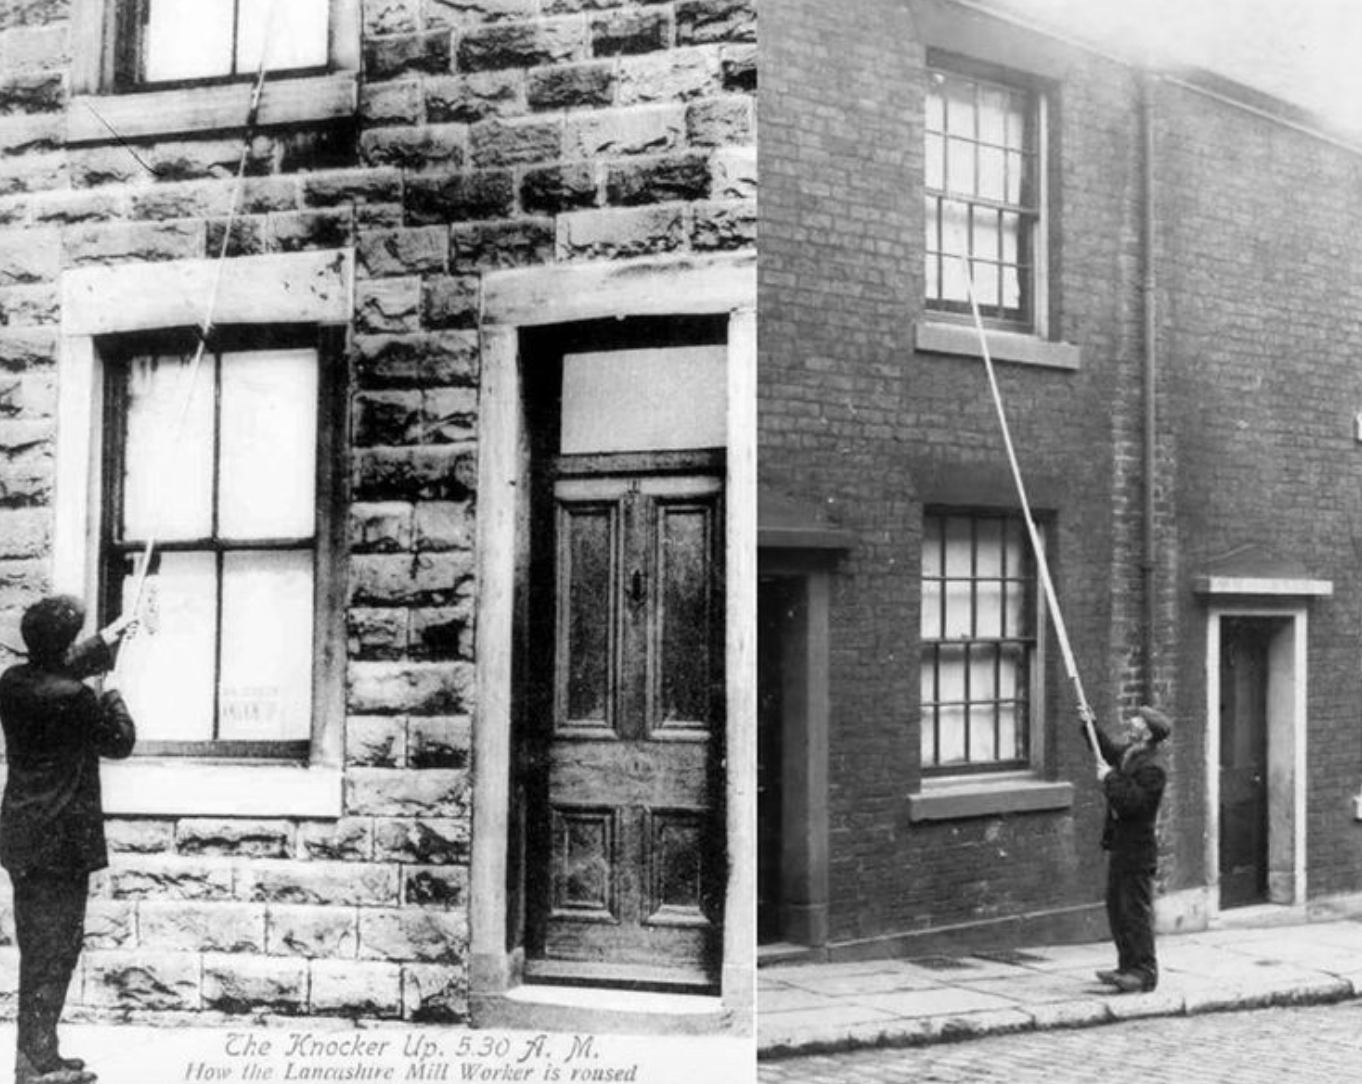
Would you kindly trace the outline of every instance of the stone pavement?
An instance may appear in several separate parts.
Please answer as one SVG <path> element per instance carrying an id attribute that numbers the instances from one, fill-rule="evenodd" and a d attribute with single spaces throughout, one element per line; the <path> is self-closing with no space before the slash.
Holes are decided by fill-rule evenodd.
<path id="1" fill-rule="evenodd" d="M 1004 952 L 762 968 L 758 974 L 758 1056 L 767 1058 L 886 1045 L 918 1045 L 1030 1030 L 1082 1027 L 1141 1017 L 1184 1015 L 1277 1005 L 1322 1003 L 1362 997 L 1362 922 L 1345 919 L 1162 936 L 1157 940 L 1162 975 L 1157 991 L 1139 994 L 1114 994 L 1094 978 L 1094 970 L 1115 966 L 1110 943 L 1036 947 Z"/>

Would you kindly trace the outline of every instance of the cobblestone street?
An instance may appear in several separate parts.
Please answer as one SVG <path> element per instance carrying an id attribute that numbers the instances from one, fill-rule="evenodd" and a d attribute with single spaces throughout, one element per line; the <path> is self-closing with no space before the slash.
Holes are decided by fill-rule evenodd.
<path id="1" fill-rule="evenodd" d="M 763 1062 L 758 1073 L 761 1084 L 1030 1084 L 1074 1084 L 1138 1082 L 1142 1084 L 1284 1084 L 1332 1083 L 1357 1079 L 1362 1052 L 1362 1004 L 1355 1001 L 1336 1005 L 1275 1009 L 1144 1020 L 1072 1031 L 1045 1031 L 918 1048 L 872 1050 Z"/>

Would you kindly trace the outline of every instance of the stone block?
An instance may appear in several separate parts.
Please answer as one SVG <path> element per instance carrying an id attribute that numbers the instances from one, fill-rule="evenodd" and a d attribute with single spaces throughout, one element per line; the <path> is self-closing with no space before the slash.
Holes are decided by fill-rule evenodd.
<path id="1" fill-rule="evenodd" d="M 46 113 L 0 117 L 0 155 L 11 156 L 54 153 L 61 150 L 65 142 L 63 121 L 61 113 Z"/>
<path id="2" fill-rule="evenodd" d="M 691 153 L 677 156 L 635 158 L 611 164 L 608 168 L 606 179 L 606 196 L 611 204 L 633 206 L 671 201 L 706 199 L 710 193 L 710 169 L 708 159 L 704 154 Z"/>
<path id="3" fill-rule="evenodd" d="M 56 326 L 60 319 L 60 306 L 56 283 L 40 283 L 0 288 L 0 326 L 23 327 Z"/>
<path id="4" fill-rule="evenodd" d="M 733 45 L 722 47 L 720 54 L 720 65 L 721 87 L 726 92 L 740 92 L 755 93 L 757 89 L 758 77 L 757 46 L 753 45 Z"/>
<path id="5" fill-rule="evenodd" d="M 75 266 L 201 258 L 205 251 L 205 231 L 202 222 L 157 222 L 118 223 L 78 226 L 67 231 L 64 236 L 64 258 L 66 264 Z"/>
<path id="6" fill-rule="evenodd" d="M 695 205 L 691 242 L 696 251 L 728 250 L 753 247 L 757 245 L 758 211 L 756 200 L 736 200 L 723 202 L 708 202 Z"/>
<path id="7" fill-rule="evenodd" d="M 53 20 L 55 25 L 37 25 L 26 27 L 15 27 L 5 36 L 3 49 L 4 69 L 12 72 L 59 69 L 68 64 L 71 58 L 68 29 L 59 17 Z M 11 7 L 21 7 L 20 0 L 11 0 Z"/>
<path id="8" fill-rule="evenodd" d="M 383 662 L 358 660 L 350 664 L 349 709 L 356 714 L 449 714 L 468 710 L 472 689 L 472 666 L 461 662 Z"/>
<path id="9" fill-rule="evenodd" d="M 161 185 L 134 191 L 129 194 L 129 212 L 134 219 L 157 220 L 191 218 L 225 218 L 229 211 L 231 200 L 231 184 L 215 181 L 197 181 Z"/>
<path id="10" fill-rule="evenodd" d="M 225 255 L 230 258 L 245 255 L 262 255 L 268 247 L 267 234 L 267 219 L 263 216 L 237 217 L 232 223 L 230 236 L 227 240 Z M 224 237 L 227 225 L 225 219 L 205 223 L 205 248 L 212 258 L 217 258 L 224 253 Z"/>
<path id="11" fill-rule="evenodd" d="M 256 215 L 299 210 L 301 203 L 301 190 L 298 178 L 290 176 L 275 177 L 256 177 L 246 178 L 243 183 L 238 210 L 239 214 Z M 230 192 L 233 183 L 225 183 L 218 186 Z"/>
<path id="12" fill-rule="evenodd" d="M 563 63 L 588 58 L 589 42 L 586 24 L 581 20 L 569 17 L 537 21 L 477 26 L 460 35 L 456 57 L 459 70 L 467 72 L 535 67 L 539 65 Z"/>
<path id="13" fill-rule="evenodd" d="M 392 390 L 362 391 L 354 397 L 354 441 L 359 446 L 396 445 L 420 441 L 422 395 L 417 390 Z"/>
<path id="14" fill-rule="evenodd" d="M 539 15 L 539 6 L 536 0 L 426 0 L 425 15 L 428 26 L 462 28 L 510 20 L 529 19 Z"/>
<path id="15" fill-rule="evenodd" d="M 70 17 L 70 0 L 6 0 L 5 4 L 0 4 L 0 30 L 9 30 L 13 28 L 34 28 L 53 23 L 63 22 Z"/>
<path id="16" fill-rule="evenodd" d="M 39 560 L 8 560 L 0 562 L 0 593 L 16 592 L 25 596 L 40 595 L 48 589 L 47 562 Z"/>
<path id="17" fill-rule="evenodd" d="M 147 168 L 130 157 L 123 147 L 90 147 L 69 148 L 65 157 L 69 160 L 70 186 L 76 188 L 96 188 L 107 185 L 122 185 L 145 182 L 148 178 Z M 25 158 L 25 164 L 33 164 L 31 159 Z M 4 192 L 4 186 L 0 184 L 0 192 Z"/>
<path id="18" fill-rule="evenodd" d="M 105 820 L 105 831 L 107 844 L 110 851 L 134 854 L 163 854 L 172 850 L 174 845 L 175 822 L 171 820 L 131 820 L 110 818 Z"/>
<path id="19" fill-rule="evenodd" d="M 474 171 L 447 177 L 412 177 L 407 181 L 404 206 L 408 225 L 436 224 L 507 217 L 512 214 L 514 203 L 514 184 L 509 170 Z"/>
<path id="20" fill-rule="evenodd" d="M 138 927 L 142 947 L 153 951 L 197 952 L 260 953 L 265 949 L 265 911 L 262 905 L 225 902 L 195 903 L 183 901 L 166 902 L 146 900 L 138 904 Z"/>
<path id="21" fill-rule="evenodd" d="M 345 763 L 351 766 L 384 767 L 398 767 L 406 762 L 406 718 L 401 716 L 351 716 L 346 720 L 345 743 Z"/>
<path id="22" fill-rule="evenodd" d="M 467 867 L 458 865 L 440 866 L 404 866 L 403 871 L 403 901 L 409 905 L 429 907 L 458 908 L 467 906 L 469 876 Z"/>
<path id="23" fill-rule="evenodd" d="M 409 332 L 418 330 L 421 280 L 416 275 L 403 278 L 360 280 L 355 285 L 356 327 L 360 332 Z"/>
<path id="24" fill-rule="evenodd" d="M 11 159 L 0 158 L 0 198 L 26 193 L 36 193 L 58 189 L 64 189 L 77 182 L 69 163 L 73 157 L 69 149 L 67 153 L 31 154 Z"/>
<path id="25" fill-rule="evenodd" d="M 11 508 L 0 510 L 0 559 L 29 559 L 46 557 L 51 545 L 53 515 L 50 509 Z M 431 549 L 442 548 L 432 544 Z"/>
<path id="26" fill-rule="evenodd" d="M 358 449 L 355 458 L 355 496 L 362 500 L 464 500 L 474 492 L 477 475 L 475 453 L 470 446 L 452 444 L 413 448 L 384 448 Z"/>
<path id="27" fill-rule="evenodd" d="M 361 385 L 368 387 L 423 387 L 431 385 L 476 385 L 479 371 L 478 340 L 475 332 L 448 331 L 397 336 L 358 336 L 356 342 L 356 366 Z M 4 344 L 0 337 L 0 361 L 3 357 Z"/>
<path id="28" fill-rule="evenodd" d="M 674 40 L 674 19 L 669 6 L 652 9 L 608 11 L 591 19 L 590 28 L 592 53 L 596 56 L 613 56 L 642 54 L 670 48 Z"/>
<path id="29" fill-rule="evenodd" d="M 471 555 L 456 552 L 442 553 L 431 552 L 411 554 L 369 554 L 353 555 L 351 562 L 351 604 L 378 606 L 448 605 L 454 601 L 459 580 L 472 574 Z"/>
<path id="30" fill-rule="evenodd" d="M 59 226 L 66 226 L 81 223 L 108 222 L 125 217 L 127 200 L 124 196 L 101 192 L 82 191 L 46 192 L 34 199 L 31 210 L 32 223 Z"/>
<path id="31" fill-rule="evenodd" d="M 346 809 L 349 814 L 391 817 L 462 817 L 467 815 L 471 796 L 468 776 L 465 771 L 444 769 L 402 770 L 355 768 L 346 777 Z"/>
<path id="32" fill-rule="evenodd" d="M 267 913 L 267 950 L 268 954 L 333 959 L 349 959 L 355 957 L 358 944 L 357 910 L 352 908 L 277 905 L 269 907 Z"/>
<path id="33" fill-rule="evenodd" d="M 465 959 L 467 951 L 467 922 L 463 912 L 412 908 L 396 909 L 366 909 L 359 913 L 359 958 L 370 959 L 455 963 Z"/>
<path id="34" fill-rule="evenodd" d="M 414 125 L 421 121 L 423 92 L 420 79 L 361 85 L 359 96 L 359 116 L 364 127 Z"/>
<path id="35" fill-rule="evenodd" d="M 423 323 L 428 329 L 474 328 L 479 318 L 480 294 L 480 277 L 476 275 L 457 275 L 453 276 L 438 276 L 427 278 L 423 284 Z M 423 433 L 421 439 L 430 439 Z"/>
<path id="36" fill-rule="evenodd" d="M 420 551 L 468 550 L 472 548 L 475 525 L 471 505 L 467 502 L 431 501 L 418 503 L 414 507 L 413 526 L 414 530 L 413 547 Z"/>
<path id="37" fill-rule="evenodd" d="M 310 986 L 309 1011 L 321 1015 L 337 1015 L 359 1018 L 391 1018 L 400 1016 L 402 1009 L 401 967 L 393 963 L 318 959 L 310 962 Z"/>
<path id="38" fill-rule="evenodd" d="M 421 440 L 427 443 L 447 443 L 473 440 L 476 436 L 475 430 L 478 405 L 478 393 L 474 389 L 462 387 L 430 389 L 423 394 L 421 412 Z"/>
<path id="39" fill-rule="evenodd" d="M 591 163 L 575 163 L 525 170 L 521 180 L 521 205 L 528 212 L 555 215 L 572 210 L 594 207 L 600 202 L 600 185 L 596 166 Z"/>
<path id="40" fill-rule="evenodd" d="M 469 768 L 471 761 L 471 719 L 467 716 L 417 717 L 410 721 L 407 734 L 407 764 L 414 768 Z"/>
<path id="41" fill-rule="evenodd" d="M 677 250 L 685 245 L 688 231 L 684 209 L 677 204 L 576 212 L 560 216 L 558 250 L 561 258 L 622 258 Z"/>
<path id="42" fill-rule="evenodd" d="M 439 819 L 424 817 L 418 820 L 378 818 L 374 823 L 375 858 L 379 861 L 388 861 L 425 866 L 464 866 L 469 861 L 471 844 L 470 825 L 467 819 Z"/>
<path id="43" fill-rule="evenodd" d="M 618 101 L 620 105 L 651 102 L 678 101 L 710 96 L 719 90 L 721 85 L 718 53 L 712 46 L 671 50 L 623 58 L 621 62 Z"/>
<path id="44" fill-rule="evenodd" d="M 632 155 L 661 153 L 682 147 L 686 135 L 685 106 L 668 103 L 659 105 L 644 105 L 623 109 L 600 110 L 572 115 L 567 119 L 564 134 L 564 156 L 569 159 L 606 157 L 613 158 Z"/>
<path id="45" fill-rule="evenodd" d="M 55 72 L 37 72 L 18 75 L 0 82 L 0 116 L 19 114 L 56 113 L 61 111 L 65 104 L 65 89 L 62 74 Z"/>
<path id="46" fill-rule="evenodd" d="M 415 127 L 386 127 L 369 130 L 362 134 L 360 145 L 362 160 L 374 166 L 387 166 L 408 170 L 438 169 L 455 170 L 463 166 L 467 152 L 467 130 L 464 124 L 440 124 Z"/>
<path id="47" fill-rule="evenodd" d="M 397 170 L 354 169 L 331 172 L 322 172 L 305 176 L 301 180 L 304 203 L 316 207 L 333 207 L 349 205 L 367 205 L 397 203 L 401 198 L 401 175 Z"/>
<path id="48" fill-rule="evenodd" d="M 197 954 L 155 952 L 143 950 L 102 950 L 86 953 L 84 959 L 83 1003 L 92 1007 L 136 1011 L 180 1011 L 200 1009 L 200 961 Z"/>
<path id="49" fill-rule="evenodd" d="M 683 45 L 714 42 L 755 42 L 757 38 L 755 4 L 750 0 L 678 0 L 676 7 L 676 32 L 678 44 Z"/>
<path id="50" fill-rule="evenodd" d="M 414 34 L 366 41 L 364 45 L 364 68 L 367 79 L 374 81 L 393 79 L 409 73 L 426 73 L 433 74 L 448 73 L 451 69 L 451 36 L 446 30 L 428 33 Z"/>
<path id="51" fill-rule="evenodd" d="M 531 109 L 538 110 L 599 108 L 611 105 L 614 99 L 615 73 L 613 64 L 606 62 L 591 62 L 582 64 L 558 65 L 534 69 L 528 73 L 526 87 L 527 103 Z"/>
<path id="52" fill-rule="evenodd" d="M 116 899 L 159 899 L 192 900 L 231 899 L 233 891 L 233 870 L 229 861 L 222 859 L 132 854 L 113 854 L 108 875 L 111 892 Z"/>
<path id="53" fill-rule="evenodd" d="M 711 160 L 712 194 L 715 199 L 751 200 L 756 198 L 758 191 L 758 176 L 757 151 L 755 146 L 722 147 L 714 152 Z"/>
<path id="54" fill-rule="evenodd" d="M 393 659 L 403 657 L 407 652 L 410 619 L 408 609 L 379 609 L 351 607 L 346 615 L 348 657 L 352 659 Z"/>
<path id="55" fill-rule="evenodd" d="M 256 860 L 238 870 L 237 897 L 243 900 L 272 904 L 292 904 L 341 906 L 373 906 L 392 905 L 397 899 L 397 871 L 389 866 L 353 862 Z"/>
<path id="56" fill-rule="evenodd" d="M 448 267 L 450 244 L 449 229 L 441 224 L 408 229 L 362 231 L 358 239 L 357 260 L 360 273 L 372 277 L 383 277 L 443 271 Z"/>
<path id="57" fill-rule="evenodd" d="M 307 1003 L 308 981 L 307 965 L 301 961 L 264 957 L 206 955 L 203 960 L 202 1001 L 204 1010 L 231 1014 L 264 1013 L 291 1015 L 303 1012 Z"/>
<path id="58" fill-rule="evenodd" d="M 352 244 L 354 231 L 354 220 L 350 210 L 342 208 L 333 210 L 292 212 L 269 215 L 270 248 L 275 251 L 290 252 L 309 250 L 346 248 Z"/>
<path id="59" fill-rule="evenodd" d="M 415 32 L 420 26 L 421 0 L 365 0 L 363 7 L 363 32 L 366 37 Z"/>
<path id="60" fill-rule="evenodd" d="M 88 901 L 84 930 L 84 945 L 87 950 L 133 948 L 137 940 L 137 923 L 133 905 L 128 902 L 95 898 Z"/>
<path id="61" fill-rule="evenodd" d="M 469 132 L 470 154 L 473 165 L 480 168 L 510 167 L 554 160 L 560 157 L 562 145 L 562 122 L 560 118 L 514 117 L 490 119 L 473 124 Z"/>
<path id="62" fill-rule="evenodd" d="M 346 861 L 368 861 L 373 857 L 372 821 L 359 818 L 339 818 L 325 821 L 300 821 L 297 826 L 297 852 L 302 857 L 317 860 Z"/>
<path id="63" fill-rule="evenodd" d="M 689 144 L 697 146 L 755 145 L 755 104 L 750 96 L 734 95 L 693 101 L 686 109 L 686 131 Z"/>
<path id="64" fill-rule="evenodd" d="M 57 333 L 50 330 L 17 330 L 0 328 L 0 370 L 16 371 L 50 366 L 55 363 L 57 348 Z"/>
<path id="65" fill-rule="evenodd" d="M 233 820 L 210 818 L 188 818 L 179 820 L 176 831 L 176 850 L 183 855 L 212 855 L 233 857 L 274 858 L 286 857 L 292 852 L 293 823 L 286 820 L 245 819 Z"/>
<path id="66" fill-rule="evenodd" d="M 404 1017 L 417 1023 L 461 1023 L 468 1020 L 467 968 L 429 964 L 407 964 L 402 967 Z"/>
<path id="67" fill-rule="evenodd" d="M 430 123 L 453 122 L 468 124 L 498 116 L 509 116 L 525 112 L 527 106 L 524 87 L 525 77 L 520 71 L 499 72 L 476 72 L 464 76 L 427 79 L 424 86 L 426 118 Z"/>
<path id="68" fill-rule="evenodd" d="M 53 228 L 7 230 L 0 234 L 0 287 L 6 287 L 55 281 L 61 267 L 61 253 L 60 234 Z"/>
<path id="69" fill-rule="evenodd" d="M 481 271 L 542 264 L 551 261 L 554 251 L 554 230 L 551 218 L 537 217 L 504 222 L 460 224 L 452 227 L 450 266 L 456 272 Z"/>
<path id="70" fill-rule="evenodd" d="M 415 541 L 413 506 L 406 502 L 354 503 L 349 508 L 350 546 L 352 553 L 375 552 L 397 552 L 411 550 Z"/>
<path id="71" fill-rule="evenodd" d="M 459 658 L 464 636 L 471 625 L 471 617 L 465 609 L 452 607 L 415 609 L 411 611 L 411 621 L 409 654 L 413 659 L 450 660 Z"/>

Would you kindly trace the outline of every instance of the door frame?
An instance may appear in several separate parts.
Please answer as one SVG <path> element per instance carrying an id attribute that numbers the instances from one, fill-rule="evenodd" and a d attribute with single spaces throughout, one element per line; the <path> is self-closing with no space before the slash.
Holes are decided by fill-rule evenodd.
<path id="1" fill-rule="evenodd" d="M 1253 618 L 1271 621 L 1277 625 L 1269 641 L 1267 664 L 1267 734 L 1268 904 L 1303 907 L 1307 897 L 1306 834 L 1306 803 L 1308 609 L 1302 599 L 1259 602 L 1212 602 L 1207 614 L 1206 687 L 1206 867 L 1208 890 L 1208 918 L 1220 915 L 1220 670 L 1223 620 L 1230 618 Z"/>
<path id="2" fill-rule="evenodd" d="M 611 317 L 727 315 L 727 402 L 725 490 L 725 675 L 726 703 L 724 805 L 728 871 L 724 892 L 720 993 L 713 1011 L 677 1021 L 635 1013 L 617 1023 L 624 1029 L 748 1032 L 752 1029 L 755 997 L 756 516 L 756 258 L 751 253 L 672 257 L 509 270 L 487 274 L 482 283 L 481 370 L 478 428 L 477 599 L 477 700 L 473 733 L 473 833 L 470 878 L 470 999 L 477 1026 L 507 1025 L 524 1019 L 522 997 L 515 1012 L 506 994 L 521 985 L 523 951 L 514 941 L 507 897 L 513 822 L 509 805 L 514 764 L 512 733 L 517 584 L 524 558 L 524 525 L 529 521 L 528 446 L 521 382 L 520 329 Z M 611 1022 L 600 1012 L 565 1013 L 559 1004 L 553 1018 L 584 1030 L 610 1030 Z"/>

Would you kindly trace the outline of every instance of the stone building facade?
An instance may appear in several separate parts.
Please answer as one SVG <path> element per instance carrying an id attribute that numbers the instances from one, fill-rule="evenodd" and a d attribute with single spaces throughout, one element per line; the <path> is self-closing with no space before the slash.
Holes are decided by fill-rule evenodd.
<path id="1" fill-rule="evenodd" d="M 756 21 L 750 0 L 287 0 L 285 35 L 233 0 L 197 9 L 206 27 L 191 49 L 160 31 L 184 15 L 168 0 L 19 0 L 0 9 L 0 630 L 12 662 L 22 607 L 53 589 L 83 594 L 105 620 L 135 593 L 130 548 L 154 534 L 160 550 L 145 591 L 161 612 L 144 642 L 143 754 L 104 769 L 112 866 L 96 880 L 85 954 L 71 997 L 81 1010 L 191 1019 L 284 1015 L 463 1023 L 669 1028 L 667 1005 L 604 1014 L 536 1004 L 537 975 L 562 983 L 637 980 L 638 942 L 669 935 L 653 985 L 693 996 L 684 1027 L 739 1029 L 750 1016 L 750 813 L 740 773 L 750 771 L 754 468 Z M 527 717 L 537 689 L 576 649 L 561 614 L 579 596 L 536 594 L 551 517 L 528 493 L 567 450 L 596 507 L 623 507 L 605 489 L 649 494 L 664 521 L 700 535 L 725 574 L 702 608 L 715 685 L 688 735 L 710 773 L 699 807 L 657 797 L 635 842 L 630 811 L 650 795 L 621 795 L 618 809 L 559 810 L 547 794 L 543 728 Z M 201 363 L 218 387 L 175 428 L 178 397 L 161 376 L 184 371 L 209 306 L 214 328 Z M 637 884 L 633 938 L 574 952 L 573 907 L 618 925 L 626 885 Z M 253 42 L 263 34 L 292 43 L 268 72 L 252 124 Z M 635 607 L 684 606 L 682 573 L 647 565 L 663 586 L 638 588 Z M 614 382 L 654 430 L 601 442 L 626 427 L 601 399 Z M 190 494 L 212 488 L 217 502 L 207 543 L 180 520 Z M 255 531 L 229 527 L 226 492 L 237 469 L 250 481 L 234 516 L 265 516 Z M 661 386 L 674 410 L 702 418 L 678 438 L 646 391 Z M 570 345 L 603 362 L 604 385 L 577 374 Z M 140 527 L 159 487 L 173 493 L 157 527 Z M 235 360 L 260 350 L 268 368 L 254 385 Z M 651 666 L 665 670 L 676 649 L 665 622 Z M 672 492 L 689 469 L 719 498 Z M 588 430 L 573 449 L 549 446 L 549 431 Z M 210 730 L 181 732 L 201 696 Z M 632 379 L 620 352 L 663 367 Z M 213 485 L 182 484 L 200 456 Z M 4 921 L 4 953 L 13 990 L 12 921 Z M 177 432 L 166 461 L 143 446 Z M 291 679 L 275 655 L 302 652 Z M 231 577 L 248 565 L 259 575 L 252 589 Z"/>
<path id="2" fill-rule="evenodd" d="M 1109 725 L 1140 702 L 1158 703 L 1176 719 L 1161 828 L 1160 920 L 1165 928 L 1199 928 L 1242 907 L 1344 907 L 1362 888 L 1356 802 L 1362 766 L 1357 570 L 1357 264 L 1346 243 L 1362 222 L 1359 143 L 1285 104 L 1202 72 L 1149 72 L 1121 55 L 1121 43 L 1079 42 L 987 3 L 874 0 L 855 21 L 814 2 L 786 3 L 763 20 L 760 438 L 765 515 L 761 531 L 761 933 L 771 952 L 845 957 L 1104 935 L 1100 793 L 1049 613 L 1026 557 L 1018 508 L 957 258 L 971 244 L 997 377 L 1088 701 Z"/>

